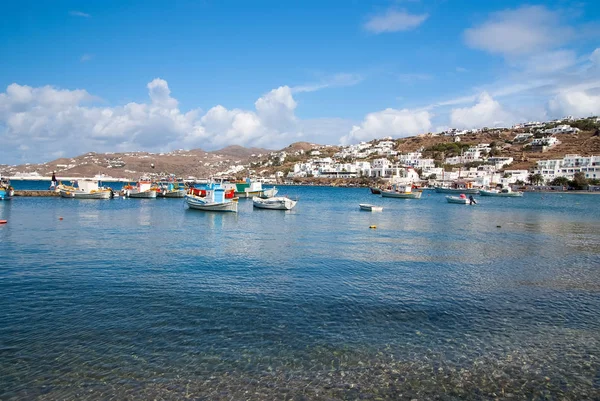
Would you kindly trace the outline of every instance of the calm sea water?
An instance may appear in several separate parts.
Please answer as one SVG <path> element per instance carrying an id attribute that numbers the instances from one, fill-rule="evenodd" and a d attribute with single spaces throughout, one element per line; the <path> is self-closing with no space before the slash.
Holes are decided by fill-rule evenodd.
<path id="1" fill-rule="evenodd" d="M 440 194 L 426 192 L 421 200 L 384 199 L 369 194 L 369 190 L 308 187 L 281 187 L 282 193 L 301 198 L 295 210 L 288 212 L 253 210 L 250 201 L 240 200 L 239 214 L 214 214 L 185 209 L 181 199 L 83 201 L 57 198 L 17 198 L 0 204 L 0 218 L 9 222 L 0 228 L 0 399 L 201 399 L 205 400 L 460 399 L 600 399 L 600 196 L 527 194 L 521 199 L 481 198 L 478 206 L 449 205 Z M 357 205 L 366 201 L 384 206 L 383 213 L 360 212 Z"/>

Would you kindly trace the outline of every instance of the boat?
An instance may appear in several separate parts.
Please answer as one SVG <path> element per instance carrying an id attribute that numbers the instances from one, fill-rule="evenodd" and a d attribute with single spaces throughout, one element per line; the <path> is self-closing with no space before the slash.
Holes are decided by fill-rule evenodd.
<path id="1" fill-rule="evenodd" d="M 411 185 L 393 185 L 391 190 L 381 190 L 381 197 L 399 198 L 408 199 L 417 199 L 421 198 L 422 193 L 423 192 L 419 190 L 413 191 Z"/>
<path id="2" fill-rule="evenodd" d="M 185 197 L 185 203 L 190 207 L 188 208 L 205 211 L 232 212 L 237 213 L 238 207 L 238 199 L 234 195 L 234 191 L 230 189 L 225 189 L 221 183 L 207 183 L 196 187 L 190 188 Z"/>
<path id="3" fill-rule="evenodd" d="M 291 210 L 297 204 L 297 200 L 293 200 L 287 197 L 282 196 L 280 197 L 269 197 L 271 198 L 253 197 L 252 199 L 254 207 L 262 209 L 281 210 Z"/>
<path id="4" fill-rule="evenodd" d="M 481 189 L 474 188 L 472 182 L 466 181 L 455 181 L 450 187 L 446 187 L 438 186 L 434 188 L 437 193 L 447 193 L 468 194 L 478 194 Z"/>
<path id="5" fill-rule="evenodd" d="M 253 181 L 247 177 L 245 181 L 230 183 L 224 183 L 222 188 L 229 189 L 233 189 L 235 197 L 242 198 L 252 198 L 256 196 L 261 197 L 272 197 L 276 195 L 278 190 L 274 187 L 268 190 L 263 189 L 262 183 L 257 181 Z"/>
<path id="6" fill-rule="evenodd" d="M 508 187 L 507 188 L 497 189 L 484 190 L 480 190 L 480 196 L 501 197 L 521 197 L 523 196 L 523 192 L 519 191 L 512 191 L 512 189 Z"/>
<path id="7" fill-rule="evenodd" d="M 152 181 L 145 179 L 140 179 L 135 186 L 128 184 L 123 187 L 123 192 L 125 197 L 136 198 L 143 198 L 152 199 L 157 197 L 157 192 L 155 187 L 152 187 Z"/>
<path id="8" fill-rule="evenodd" d="M 11 199 L 14 195 L 14 188 L 10 185 L 10 181 L 9 180 L 4 178 L 0 178 L 0 200 L 6 200 Z"/>
<path id="9" fill-rule="evenodd" d="M 73 181 L 72 186 L 61 184 L 57 186 L 60 196 L 64 198 L 87 199 L 109 199 L 115 195 L 111 188 L 104 188 L 99 186 L 99 181 L 90 179 L 80 179 L 82 180 Z"/>
<path id="10" fill-rule="evenodd" d="M 471 197 L 467 198 L 465 194 L 461 194 L 460 196 L 446 196 L 446 199 L 448 203 L 471 205 L 477 204 L 476 200 Z"/>
<path id="11" fill-rule="evenodd" d="M 381 189 L 376 187 L 370 187 L 370 190 L 371 194 L 381 194 Z"/>
<path id="12" fill-rule="evenodd" d="M 158 197 L 173 198 L 184 198 L 187 191 L 184 184 L 176 182 L 162 182 L 157 184 L 155 188 Z"/>
<path id="13" fill-rule="evenodd" d="M 359 204 L 360 210 L 375 212 L 380 212 L 384 209 L 383 208 L 382 206 L 377 206 L 370 204 Z"/>

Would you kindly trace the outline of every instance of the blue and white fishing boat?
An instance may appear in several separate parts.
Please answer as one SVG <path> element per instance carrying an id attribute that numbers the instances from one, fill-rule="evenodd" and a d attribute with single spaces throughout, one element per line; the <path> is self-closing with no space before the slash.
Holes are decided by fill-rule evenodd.
<path id="1" fill-rule="evenodd" d="M 8 179 L 4 179 L 0 178 L 0 200 L 7 200 L 13 197 L 14 195 L 14 190 L 12 186 L 11 187 L 10 182 Z"/>
<path id="2" fill-rule="evenodd" d="M 185 197 L 185 201 L 189 208 L 206 211 L 232 212 L 237 213 L 238 205 L 238 198 L 234 196 L 234 190 L 230 189 L 226 190 L 220 183 L 210 183 L 206 184 L 202 184 L 189 190 Z"/>

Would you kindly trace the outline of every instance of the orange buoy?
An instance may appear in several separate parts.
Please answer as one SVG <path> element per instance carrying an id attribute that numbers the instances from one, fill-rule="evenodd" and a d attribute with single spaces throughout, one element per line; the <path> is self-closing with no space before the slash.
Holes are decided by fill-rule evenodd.
<path id="1" fill-rule="evenodd" d="M 7 220 L 0 220 L 0 224 L 7 224 Z"/>
<path id="2" fill-rule="evenodd" d="M 63 217 L 59 217 L 59 220 L 63 220 Z"/>

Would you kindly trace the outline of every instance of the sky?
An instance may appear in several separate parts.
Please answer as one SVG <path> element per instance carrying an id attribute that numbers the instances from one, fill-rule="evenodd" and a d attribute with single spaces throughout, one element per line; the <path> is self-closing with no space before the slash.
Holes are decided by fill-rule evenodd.
<path id="1" fill-rule="evenodd" d="M 297 140 L 333 145 L 348 144 L 389 136 L 399 138 L 453 127 L 462 129 L 511 125 L 518 122 L 546 120 L 571 115 L 581 117 L 600 114 L 600 1 L 553 0 L 531 4 L 512 0 L 324 0 L 316 1 L 186 0 L 174 2 L 147 0 L 30 1 L 0 2 L 0 164 L 38 163 L 88 152 L 153 151 L 200 148 L 210 150 L 235 145 L 280 149 Z"/>

